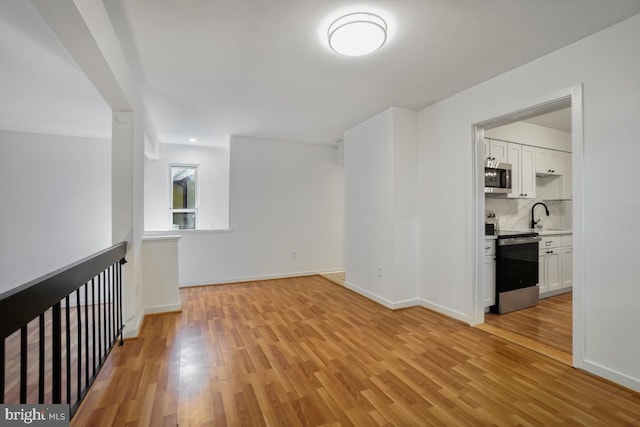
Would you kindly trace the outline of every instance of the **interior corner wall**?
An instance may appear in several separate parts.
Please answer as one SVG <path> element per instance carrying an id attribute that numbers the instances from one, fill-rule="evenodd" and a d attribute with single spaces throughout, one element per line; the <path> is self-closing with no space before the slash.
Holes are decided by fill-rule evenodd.
<path id="1" fill-rule="evenodd" d="M 180 285 L 185 286 L 313 274 L 344 270 L 344 187 L 343 167 L 337 163 L 337 147 L 331 146 L 232 136 L 230 146 L 230 232 L 204 231 L 173 232 L 180 234 L 179 253 Z"/>
<path id="2" fill-rule="evenodd" d="M 393 250 L 394 243 L 393 162 L 393 109 L 388 109 L 345 132 L 344 144 L 346 223 L 345 248 L 345 261 L 346 285 L 354 290 L 387 306 L 392 306 L 394 301 L 393 282 L 394 273 Z"/>
<path id="3" fill-rule="evenodd" d="M 525 103 L 583 84 L 584 125 L 583 192 L 583 230 L 574 230 L 574 237 L 584 242 L 583 283 L 574 283 L 575 292 L 582 292 L 584 330 L 584 360 L 579 364 L 585 369 L 640 391 L 640 341 L 636 338 L 640 325 L 640 313 L 637 309 L 640 293 L 637 279 L 640 275 L 640 229 L 637 218 L 640 207 L 637 185 L 630 172 L 635 169 L 640 153 L 638 118 L 640 114 L 640 58 L 637 41 L 640 37 L 640 14 L 616 25 L 419 111 L 420 297 L 436 307 L 459 313 L 469 319 L 473 290 L 475 248 L 473 231 L 477 220 L 473 200 L 473 168 L 472 125 L 529 106 Z"/>
<path id="4" fill-rule="evenodd" d="M 2 207 L 0 216 L 0 292 L 13 288 L 111 246 L 111 140 L 0 131 L 0 181 L 2 185 Z"/>
<path id="5" fill-rule="evenodd" d="M 170 230 L 169 210 L 170 206 L 170 164 L 187 164 L 198 165 L 197 178 L 198 206 L 198 229 L 227 229 L 229 225 L 229 149 L 224 147 L 210 147 L 173 144 L 159 144 L 159 159 L 144 158 L 144 227 L 146 231 L 155 230 Z"/>
<path id="6" fill-rule="evenodd" d="M 418 146 L 417 123 L 417 111 L 392 107 L 394 149 L 393 158 L 394 216 L 393 220 L 394 256 L 394 303 L 399 306 L 417 305 L 418 255 L 418 221 L 417 184 L 418 173 L 417 168 Z"/>
<path id="7" fill-rule="evenodd" d="M 415 111 L 392 107 L 347 131 L 344 139 L 345 162 L 346 220 L 346 286 L 390 308 L 399 308 L 418 304 L 417 295 L 417 239 L 418 225 L 416 193 L 417 189 L 417 115 Z"/>

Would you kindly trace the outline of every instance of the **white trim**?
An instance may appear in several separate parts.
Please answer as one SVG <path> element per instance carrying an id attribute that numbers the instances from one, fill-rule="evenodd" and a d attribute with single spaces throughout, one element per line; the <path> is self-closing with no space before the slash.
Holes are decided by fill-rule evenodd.
<path id="1" fill-rule="evenodd" d="M 583 83 L 527 101 L 518 103 L 506 108 L 502 107 L 488 118 L 473 124 L 473 147 L 474 151 L 473 162 L 473 198 L 472 203 L 475 209 L 473 243 L 476 253 L 474 259 L 476 268 L 470 295 L 473 306 L 471 320 L 471 324 L 484 323 L 484 308 L 482 298 L 474 298 L 474 295 L 482 295 L 482 271 L 484 252 L 482 246 L 484 235 L 483 219 L 484 215 L 484 196 L 480 189 L 483 178 L 479 169 L 482 158 L 477 154 L 483 152 L 484 146 L 479 130 L 488 124 L 546 105 L 557 103 L 565 99 L 571 99 L 572 117 L 572 145 L 573 227 L 573 269 L 574 273 L 573 284 L 573 366 L 583 368 L 585 364 L 584 357 L 585 330 L 584 305 L 584 237 L 584 172 L 583 97 Z"/>
<path id="2" fill-rule="evenodd" d="M 482 233 L 473 233 L 473 247 L 475 247 L 476 254 L 480 254 L 481 256 L 472 257 L 474 264 L 474 270 L 472 278 L 471 306 L 468 306 L 470 315 L 469 324 L 473 326 L 484 322 L 484 299 L 480 296 L 485 295 L 484 288 L 484 246 L 485 242 L 484 235 L 484 220 L 485 204 L 484 181 L 483 177 L 484 169 L 484 129 L 477 125 L 472 126 L 473 144 L 473 181 L 472 188 L 474 189 L 473 204 L 475 215 L 475 227 Z"/>
<path id="3" fill-rule="evenodd" d="M 420 306 L 434 311 L 447 316 L 465 323 L 470 324 L 469 320 L 469 316 L 465 314 L 448 308 L 438 304 L 432 303 L 428 301 L 423 299 L 418 299 Z"/>
<path id="4" fill-rule="evenodd" d="M 149 314 L 155 314 L 181 311 L 182 308 L 180 303 L 172 304 L 157 306 L 146 307 L 143 312 L 145 316 Z"/>
<path id="5" fill-rule="evenodd" d="M 125 327 L 123 331 L 123 338 L 134 338 L 138 337 L 144 316 L 142 315 L 138 315 L 137 317 L 137 321 L 134 322 L 135 326 L 132 328 L 127 328 L 127 325 L 131 324 L 129 323 L 131 322 L 125 322 Z M 135 321 L 134 317 L 131 321 Z"/>
<path id="6" fill-rule="evenodd" d="M 142 239 L 143 243 L 160 243 L 173 241 L 177 242 L 181 237 L 181 235 L 159 235 L 157 236 L 144 236 Z"/>
<path id="7" fill-rule="evenodd" d="M 232 233 L 234 230 L 231 228 L 227 229 L 193 229 L 171 230 L 145 230 L 144 237 L 163 236 L 173 236 L 185 234 L 201 234 L 216 233 L 220 234 L 227 233 Z"/>
<path id="8" fill-rule="evenodd" d="M 584 190 L 586 169 L 584 151 L 584 127 L 583 84 L 578 84 L 572 91 L 572 210 L 573 214 L 572 221 L 573 257 L 572 261 L 573 279 L 573 329 L 572 333 L 573 339 L 573 366 L 584 369 L 586 325 L 585 310 L 585 251 L 584 239 L 585 233 L 585 211 Z"/>
<path id="9" fill-rule="evenodd" d="M 394 302 L 370 292 L 357 286 L 352 283 L 345 281 L 345 287 L 373 301 L 382 305 L 387 308 L 392 310 L 396 310 L 406 308 L 419 306 L 419 299 L 410 299 Z"/>
<path id="10" fill-rule="evenodd" d="M 339 270 L 335 268 L 330 269 L 296 272 L 275 274 L 254 276 L 231 277 L 214 279 L 206 281 L 193 282 L 187 283 L 180 283 L 179 288 L 188 287 L 227 284 L 267 280 L 286 278 L 291 278 L 325 274 L 344 270 Z"/>
<path id="11" fill-rule="evenodd" d="M 123 332 L 123 338 L 127 339 L 130 338 L 137 338 L 139 334 L 142 324 L 146 315 L 151 314 L 157 314 L 161 313 L 181 311 L 182 308 L 180 303 L 176 304 L 172 304 L 160 306 L 156 306 L 148 307 L 144 308 L 141 315 L 137 316 L 137 321 L 135 321 L 135 326 L 131 328 L 126 327 L 132 323 L 129 322 L 125 322 L 125 328 Z M 132 322 L 135 319 L 131 319 Z"/>
<path id="12" fill-rule="evenodd" d="M 617 371 L 606 367 L 590 360 L 582 360 L 583 366 L 580 368 L 599 376 L 636 391 L 640 393 L 640 379 L 632 377 Z"/>
<path id="13" fill-rule="evenodd" d="M 169 205 L 169 228 L 172 229 L 173 225 L 173 213 L 193 213 L 195 216 L 195 229 L 199 229 L 199 217 L 198 213 L 200 196 L 199 171 L 199 164 L 191 164 L 169 163 Z M 173 209 L 173 175 L 172 170 L 173 168 L 194 169 L 194 183 L 195 187 L 194 194 L 195 195 L 194 208 L 185 208 Z"/>
<path id="14" fill-rule="evenodd" d="M 413 307 L 416 307 L 421 306 L 420 302 L 421 301 L 417 298 L 413 299 L 410 299 L 399 301 L 392 303 L 392 309 L 395 310 Z"/>
<path id="15" fill-rule="evenodd" d="M 345 281 L 345 287 L 369 299 L 386 307 L 386 308 L 393 309 L 393 302 L 385 298 L 379 296 L 357 286 L 352 283 Z"/>

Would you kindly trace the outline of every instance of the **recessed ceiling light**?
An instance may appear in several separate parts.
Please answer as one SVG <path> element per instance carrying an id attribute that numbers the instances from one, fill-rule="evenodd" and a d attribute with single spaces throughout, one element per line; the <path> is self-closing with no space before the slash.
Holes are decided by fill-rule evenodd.
<path id="1" fill-rule="evenodd" d="M 196 143 L 199 141 L 195 138 L 190 138 L 189 137 L 188 142 L 192 143 Z"/>
<path id="2" fill-rule="evenodd" d="M 348 56 L 359 56 L 368 54 L 377 50 L 383 46 L 387 39 L 387 23 L 379 16 L 375 14 L 367 12 L 357 12 L 344 15 L 332 22 L 328 29 L 328 43 L 331 49 L 340 54 Z"/>

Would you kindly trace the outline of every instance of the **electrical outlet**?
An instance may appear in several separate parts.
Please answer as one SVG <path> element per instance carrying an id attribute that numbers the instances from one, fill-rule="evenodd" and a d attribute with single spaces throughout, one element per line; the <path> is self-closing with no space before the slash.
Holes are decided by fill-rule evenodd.
<path id="1" fill-rule="evenodd" d="M 382 268 L 381 266 L 377 266 L 377 276 L 378 278 L 382 278 Z"/>
<path id="2" fill-rule="evenodd" d="M 297 253 L 295 250 L 291 252 L 291 257 L 292 259 L 296 259 L 297 257 Z"/>

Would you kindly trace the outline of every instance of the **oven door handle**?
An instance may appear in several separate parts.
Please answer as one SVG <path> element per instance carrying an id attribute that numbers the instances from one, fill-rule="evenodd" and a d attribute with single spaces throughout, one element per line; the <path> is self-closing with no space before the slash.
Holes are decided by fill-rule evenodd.
<path id="1" fill-rule="evenodd" d="M 501 246 L 516 245 L 523 244 L 536 243 L 542 240 L 542 238 L 540 237 L 521 237 L 519 238 L 510 238 L 498 239 L 498 245 Z"/>

